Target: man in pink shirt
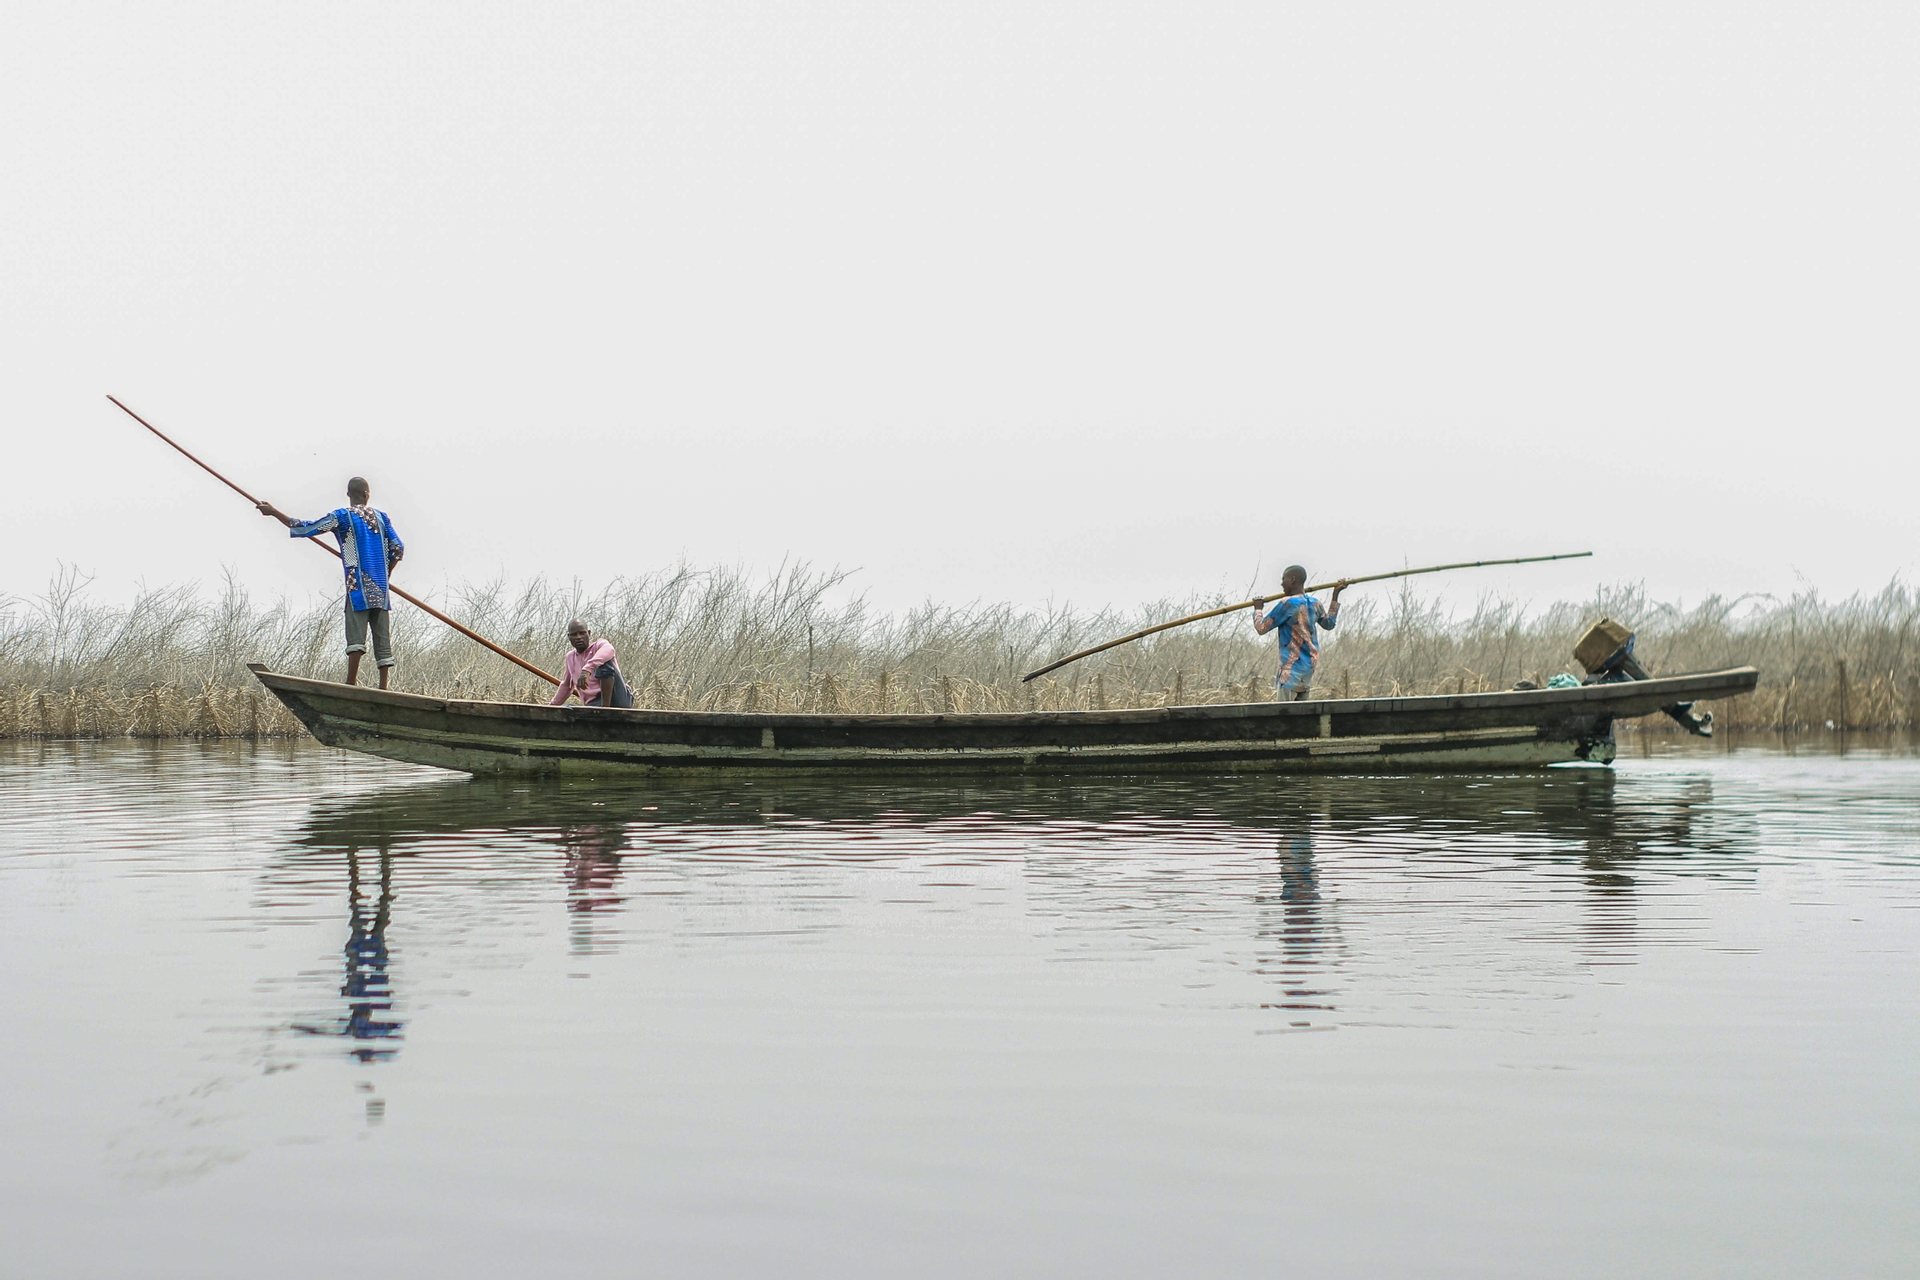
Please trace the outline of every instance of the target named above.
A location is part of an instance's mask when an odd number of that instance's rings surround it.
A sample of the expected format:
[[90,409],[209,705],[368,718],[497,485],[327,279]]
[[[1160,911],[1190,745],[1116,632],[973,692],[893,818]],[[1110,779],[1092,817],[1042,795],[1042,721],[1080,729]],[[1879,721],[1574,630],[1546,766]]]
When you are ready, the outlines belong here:
[[576,618],[568,623],[568,638],[573,650],[566,655],[564,677],[548,705],[563,705],[571,695],[577,693],[583,705],[632,708],[634,702],[617,666],[614,647],[605,639],[594,639],[587,625]]

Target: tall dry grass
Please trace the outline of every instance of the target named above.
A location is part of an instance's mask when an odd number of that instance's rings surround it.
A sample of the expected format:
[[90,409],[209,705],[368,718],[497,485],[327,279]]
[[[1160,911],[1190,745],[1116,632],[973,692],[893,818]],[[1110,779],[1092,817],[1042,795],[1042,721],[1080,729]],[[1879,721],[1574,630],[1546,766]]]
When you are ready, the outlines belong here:
[[[1064,653],[1215,602],[1163,600],[1132,611],[1025,611],[1005,605],[925,605],[901,615],[880,614],[845,592],[843,575],[792,564],[768,576],[686,566],[615,582],[596,594],[546,581],[468,585],[445,592],[440,606],[538,665],[560,669],[566,621],[578,615],[612,640],[642,706],[726,710],[943,712],[1121,707],[1269,699],[1275,643],[1254,638],[1245,613],[1165,633],[1022,685],[1019,675]],[[1573,670],[1570,647],[1593,619],[1606,614],[1637,629],[1642,664],[1661,673],[1752,663],[1763,670],[1759,691],[1718,709],[1722,725],[1749,729],[1913,726],[1920,717],[1920,672],[1914,635],[1920,595],[1898,581],[1877,594],[1829,603],[1812,591],[1783,600],[1712,598],[1688,610],[1652,601],[1632,586],[1530,612],[1512,600],[1484,599],[1465,617],[1411,591],[1353,594],[1323,650],[1315,693],[1335,697],[1488,690]],[[39,598],[0,600],[0,736],[269,736],[303,731],[251,678],[243,664],[258,660],[279,671],[338,679],[343,671],[340,600],[304,608],[258,602],[231,576],[211,593],[189,586],[145,590],[128,606],[93,600],[81,575],[63,570]],[[455,697],[545,701],[549,688],[404,604],[393,618],[398,688]]]

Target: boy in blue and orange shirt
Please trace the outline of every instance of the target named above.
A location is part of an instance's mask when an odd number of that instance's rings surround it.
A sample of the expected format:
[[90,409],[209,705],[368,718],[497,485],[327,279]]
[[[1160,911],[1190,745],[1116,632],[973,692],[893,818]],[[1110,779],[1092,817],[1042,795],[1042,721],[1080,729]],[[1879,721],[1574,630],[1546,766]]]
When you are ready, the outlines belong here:
[[1273,686],[1283,701],[1290,695],[1295,700],[1306,699],[1318,649],[1316,628],[1330,630],[1336,626],[1340,594],[1348,582],[1343,579],[1335,583],[1329,603],[1323,607],[1315,596],[1305,594],[1306,572],[1302,566],[1287,567],[1282,576],[1283,596],[1266,615],[1259,614],[1265,600],[1256,601],[1254,627],[1258,635],[1279,629],[1280,667]]

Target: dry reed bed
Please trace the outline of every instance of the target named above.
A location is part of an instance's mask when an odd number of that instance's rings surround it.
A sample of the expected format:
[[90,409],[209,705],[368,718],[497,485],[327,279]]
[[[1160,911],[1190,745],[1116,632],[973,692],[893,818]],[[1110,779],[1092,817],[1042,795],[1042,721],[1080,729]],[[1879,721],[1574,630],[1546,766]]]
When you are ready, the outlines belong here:
[[[1018,675],[1063,653],[1211,603],[1162,601],[1128,613],[1024,612],[1005,605],[923,606],[900,616],[879,615],[844,592],[842,576],[793,565],[759,581],[740,571],[679,568],[614,583],[597,595],[539,580],[511,590],[501,581],[442,592],[442,607],[539,665],[560,668],[565,622],[578,615],[613,640],[643,706],[716,710],[954,712],[1134,707],[1269,699],[1274,642],[1256,640],[1243,614],[1159,635],[1022,685]],[[1827,603],[1811,592],[1788,599],[1709,600],[1689,610],[1651,601],[1631,586],[1531,613],[1510,600],[1486,599],[1464,618],[1409,590],[1353,597],[1324,647],[1316,693],[1339,697],[1491,690],[1572,670],[1570,647],[1587,625],[1604,614],[1637,628],[1641,661],[1658,673],[1754,664],[1763,670],[1758,692],[1719,707],[1720,722],[1732,728],[1896,727],[1920,725],[1920,668],[1913,641],[1920,596],[1898,581],[1876,595]],[[304,732],[246,673],[245,662],[337,680],[341,671],[339,601],[299,610],[282,601],[262,607],[231,579],[213,596],[189,585],[148,591],[124,607],[93,602],[79,576],[64,571],[38,599],[0,601],[0,737],[280,736]],[[404,605],[394,618],[399,688],[467,699],[546,700],[546,686]]]
[[277,737],[305,735],[305,729],[277,700],[260,690],[155,685],[141,691],[126,691],[97,686],[56,691],[20,686],[0,690],[0,737],[78,738]]

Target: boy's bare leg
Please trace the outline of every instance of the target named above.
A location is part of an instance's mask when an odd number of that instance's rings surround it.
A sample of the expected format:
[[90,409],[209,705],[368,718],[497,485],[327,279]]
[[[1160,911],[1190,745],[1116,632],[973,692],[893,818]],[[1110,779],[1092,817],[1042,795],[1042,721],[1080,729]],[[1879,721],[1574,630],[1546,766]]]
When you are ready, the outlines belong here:
[[347,663],[346,684],[357,684],[357,675],[363,654],[356,652],[347,655]]

